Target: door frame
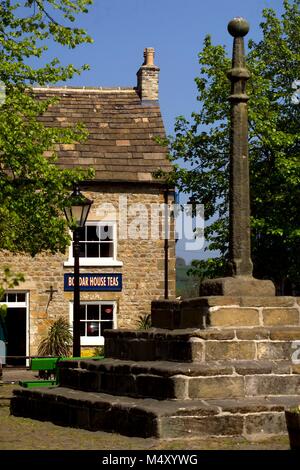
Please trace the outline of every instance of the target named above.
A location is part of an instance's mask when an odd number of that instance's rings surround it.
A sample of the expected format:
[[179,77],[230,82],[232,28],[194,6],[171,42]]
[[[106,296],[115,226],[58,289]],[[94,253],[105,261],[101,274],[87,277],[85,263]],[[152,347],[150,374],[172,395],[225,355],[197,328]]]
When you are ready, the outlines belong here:
[[[26,308],[25,331],[26,352],[26,356],[30,356],[30,319],[29,296],[29,291],[21,290],[16,290],[8,289],[4,292],[8,294],[11,293],[16,294],[20,293],[25,294],[25,302],[0,302],[0,305],[6,305],[8,309],[9,308]],[[26,361],[26,367],[28,367],[30,362],[29,358],[27,358]]]

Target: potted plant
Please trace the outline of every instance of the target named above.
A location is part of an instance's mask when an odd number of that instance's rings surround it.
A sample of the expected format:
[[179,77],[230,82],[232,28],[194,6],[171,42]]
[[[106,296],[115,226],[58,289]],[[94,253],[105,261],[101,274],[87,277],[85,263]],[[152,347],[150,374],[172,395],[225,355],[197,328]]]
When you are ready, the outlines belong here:
[[[61,317],[56,320],[52,322],[47,335],[40,343],[38,349],[38,356],[67,357],[71,355],[72,342],[73,342],[72,334],[70,330],[70,326],[68,322],[65,318]],[[40,371],[39,375],[43,378],[48,378],[47,371]]]
[[137,329],[140,330],[146,330],[150,328],[151,328],[151,314],[146,314],[144,315],[140,315],[137,322]]
[[287,427],[289,438],[290,444],[290,448],[293,450],[300,450],[300,404],[299,406],[292,408],[288,410],[285,410],[285,415]]

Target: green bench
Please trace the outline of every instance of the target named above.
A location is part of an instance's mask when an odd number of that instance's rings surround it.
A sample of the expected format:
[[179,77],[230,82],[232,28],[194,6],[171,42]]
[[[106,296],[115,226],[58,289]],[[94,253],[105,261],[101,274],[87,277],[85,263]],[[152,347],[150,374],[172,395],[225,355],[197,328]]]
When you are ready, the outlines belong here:
[[[44,387],[57,386],[57,377],[56,377],[58,357],[50,357],[48,358],[32,358],[30,364],[30,369],[34,371],[38,371],[41,378],[36,380],[19,381],[19,385],[25,388]],[[52,380],[48,378],[52,376]]]
[[88,359],[99,360],[104,358],[104,356],[99,356],[95,357],[60,357],[32,358],[30,364],[30,369],[34,371],[38,371],[40,379],[35,380],[19,381],[19,385],[25,388],[43,387],[47,387],[56,386],[59,384],[58,369],[57,365],[59,360],[81,360]]

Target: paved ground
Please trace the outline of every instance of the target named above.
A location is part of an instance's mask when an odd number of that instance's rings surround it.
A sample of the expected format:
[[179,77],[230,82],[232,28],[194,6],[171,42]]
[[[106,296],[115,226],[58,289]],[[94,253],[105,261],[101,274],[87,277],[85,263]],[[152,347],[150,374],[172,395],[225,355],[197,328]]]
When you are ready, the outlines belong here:
[[0,385],[0,450],[72,450],[76,449],[83,450],[177,450],[214,450],[218,449],[231,450],[289,450],[288,437],[273,438],[259,442],[249,442],[239,438],[224,438],[214,439],[210,438],[202,439],[174,440],[170,441],[166,440],[131,438],[119,435],[102,432],[92,432],[84,430],[57,426],[51,423],[10,416],[9,409],[9,398],[15,385]]
[[37,377],[37,372],[35,371],[28,370],[24,368],[20,368],[20,369],[12,367],[4,367],[2,370],[2,382],[5,383],[18,383],[20,379],[21,380],[29,380],[36,379]]

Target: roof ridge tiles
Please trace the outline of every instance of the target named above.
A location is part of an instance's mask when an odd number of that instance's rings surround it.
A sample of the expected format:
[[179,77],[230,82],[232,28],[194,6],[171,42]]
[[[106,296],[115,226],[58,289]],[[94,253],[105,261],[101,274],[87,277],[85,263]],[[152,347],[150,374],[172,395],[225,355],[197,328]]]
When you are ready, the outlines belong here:
[[79,87],[72,86],[48,87],[40,87],[36,86],[38,87],[33,87],[33,90],[39,92],[72,92],[79,93],[84,92],[101,93],[106,92],[104,93],[123,92],[132,92],[136,93],[136,89],[133,87],[87,87],[83,86]]

